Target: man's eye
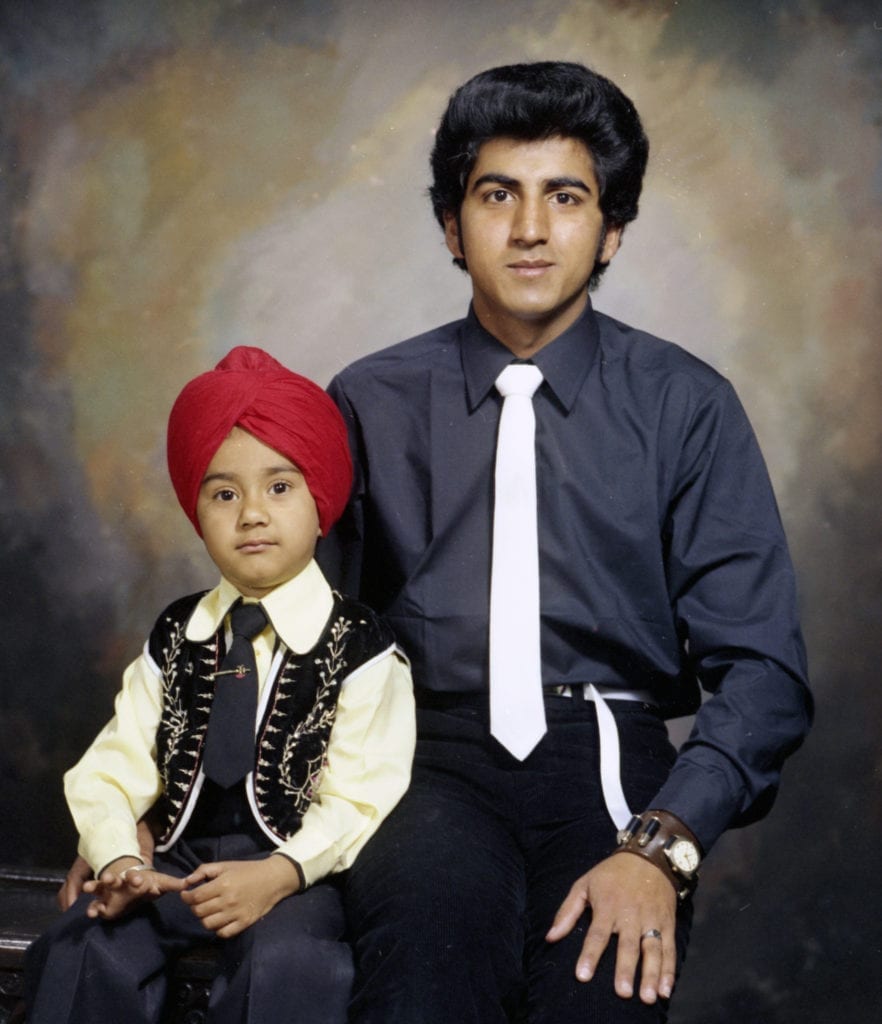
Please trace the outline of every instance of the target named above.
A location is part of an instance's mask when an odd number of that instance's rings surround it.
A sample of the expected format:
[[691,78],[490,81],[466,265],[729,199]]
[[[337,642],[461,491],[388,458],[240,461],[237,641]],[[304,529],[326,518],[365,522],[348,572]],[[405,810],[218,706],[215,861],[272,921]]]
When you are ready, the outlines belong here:
[[504,189],[497,189],[492,191],[489,195],[490,200],[499,203],[504,202],[508,199],[509,195],[508,191]]
[[575,203],[575,197],[568,193],[555,193],[555,201],[561,205],[569,205]]

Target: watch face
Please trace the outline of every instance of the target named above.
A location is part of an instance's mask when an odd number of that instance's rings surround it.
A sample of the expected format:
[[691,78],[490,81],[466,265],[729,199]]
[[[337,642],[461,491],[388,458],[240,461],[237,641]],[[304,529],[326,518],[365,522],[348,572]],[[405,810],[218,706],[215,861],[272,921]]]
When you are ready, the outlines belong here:
[[677,839],[672,845],[668,851],[670,859],[676,869],[686,875],[694,873],[698,868],[700,859],[698,851],[693,843],[685,839]]

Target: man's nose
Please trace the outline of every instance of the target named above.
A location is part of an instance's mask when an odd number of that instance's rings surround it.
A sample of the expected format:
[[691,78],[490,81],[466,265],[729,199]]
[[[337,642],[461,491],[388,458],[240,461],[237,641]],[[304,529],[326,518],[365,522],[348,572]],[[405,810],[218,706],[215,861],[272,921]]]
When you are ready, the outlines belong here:
[[548,209],[543,197],[535,197],[523,196],[517,205],[512,226],[512,234],[514,243],[533,245],[546,240],[548,236]]

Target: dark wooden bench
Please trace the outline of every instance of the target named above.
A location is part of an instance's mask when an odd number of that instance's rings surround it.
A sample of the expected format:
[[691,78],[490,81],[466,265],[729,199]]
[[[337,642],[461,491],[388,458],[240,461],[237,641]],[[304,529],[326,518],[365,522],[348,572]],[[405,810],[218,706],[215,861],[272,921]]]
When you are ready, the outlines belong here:
[[[55,897],[64,877],[64,871],[45,871],[0,866],[0,1024],[16,1024],[24,1020],[22,999],[24,958],[27,949],[58,913]],[[178,961],[171,982],[164,1020],[166,1024],[201,1024],[205,1019],[209,986],[216,969],[214,956],[209,948],[193,950]]]

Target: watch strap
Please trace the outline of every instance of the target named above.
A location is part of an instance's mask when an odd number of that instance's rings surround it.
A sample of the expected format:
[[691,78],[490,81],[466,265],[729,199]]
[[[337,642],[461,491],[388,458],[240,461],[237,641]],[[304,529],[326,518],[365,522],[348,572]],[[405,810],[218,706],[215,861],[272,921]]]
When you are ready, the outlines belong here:
[[651,810],[632,817],[627,826],[618,833],[616,853],[630,853],[646,859],[660,869],[672,884],[679,900],[683,900],[694,891],[697,881],[697,870],[686,874],[677,870],[669,859],[665,851],[678,838],[692,843],[700,857],[701,847],[693,833],[674,815],[664,810]]

